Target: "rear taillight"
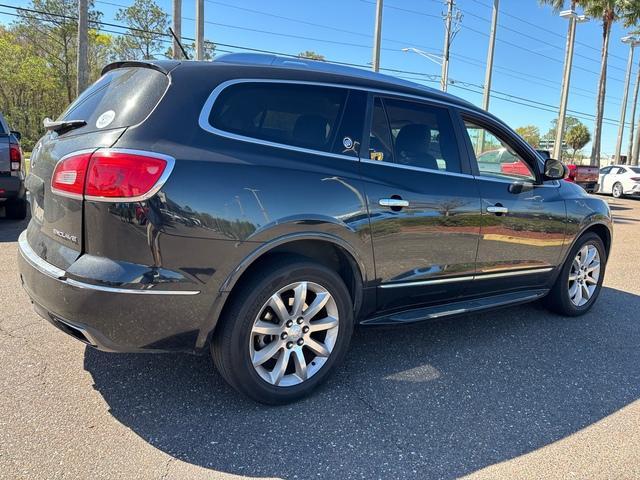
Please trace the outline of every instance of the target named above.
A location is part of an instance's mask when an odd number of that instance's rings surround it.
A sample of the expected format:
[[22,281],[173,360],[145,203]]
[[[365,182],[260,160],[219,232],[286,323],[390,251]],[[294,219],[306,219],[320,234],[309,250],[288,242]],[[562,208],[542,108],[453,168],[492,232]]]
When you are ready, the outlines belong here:
[[171,157],[148,152],[128,150],[106,149],[93,152],[79,152],[63,158],[57,165],[52,178],[52,191],[58,194],[91,200],[102,201],[139,201],[144,200],[155,194],[162,185],[172,170],[174,162]]
[[575,182],[576,172],[577,168],[575,164],[570,164],[568,165],[567,166],[569,171],[567,177],[565,177],[565,180],[571,182]]
[[638,182],[639,180],[640,182],[640,177],[631,177],[630,180]]
[[9,147],[10,165],[10,170],[13,172],[17,172],[21,169],[22,157],[22,152],[20,147],[18,144],[10,143]]

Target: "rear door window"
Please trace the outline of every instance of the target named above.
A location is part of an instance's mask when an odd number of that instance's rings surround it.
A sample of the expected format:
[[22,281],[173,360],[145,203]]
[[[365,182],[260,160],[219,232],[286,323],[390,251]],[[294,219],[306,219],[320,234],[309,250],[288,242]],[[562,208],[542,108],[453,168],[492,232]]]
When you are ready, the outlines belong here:
[[451,119],[447,109],[417,102],[385,98],[375,98],[370,139],[370,149],[369,156],[371,160],[390,162],[401,165],[457,173],[461,173],[461,161]]
[[61,116],[58,120],[83,120],[88,123],[85,127],[73,130],[73,133],[94,131],[104,129],[120,128],[138,124],[148,116],[158,103],[169,85],[169,78],[161,72],[149,68],[131,67],[114,69],[108,72],[86,90],[73,102]]
[[277,83],[254,83],[248,82],[229,86],[220,93],[215,102],[209,117],[209,124],[219,130],[265,141],[327,152],[332,151],[336,138],[336,131],[347,100],[348,90],[340,88],[299,84]]

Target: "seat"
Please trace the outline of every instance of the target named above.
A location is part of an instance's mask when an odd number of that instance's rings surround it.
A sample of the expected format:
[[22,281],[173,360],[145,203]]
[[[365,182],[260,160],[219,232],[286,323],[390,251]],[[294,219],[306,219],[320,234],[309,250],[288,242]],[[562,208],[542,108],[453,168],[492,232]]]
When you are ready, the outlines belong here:
[[438,165],[435,157],[428,153],[431,140],[431,131],[428,125],[420,124],[409,124],[401,128],[396,138],[396,162],[407,165],[428,169],[438,170]]

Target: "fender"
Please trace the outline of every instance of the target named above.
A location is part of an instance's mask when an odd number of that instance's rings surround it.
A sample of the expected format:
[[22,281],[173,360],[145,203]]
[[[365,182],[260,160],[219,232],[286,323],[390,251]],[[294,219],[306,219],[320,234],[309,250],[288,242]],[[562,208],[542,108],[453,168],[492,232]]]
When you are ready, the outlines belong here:
[[296,241],[305,240],[318,240],[331,243],[344,249],[349,255],[360,275],[361,282],[359,298],[353,300],[356,307],[362,303],[363,292],[362,286],[370,279],[366,263],[354,247],[343,239],[337,236],[323,232],[296,232],[280,236],[268,242],[261,244],[242,260],[238,266],[230,273],[222,284],[210,310],[200,330],[196,343],[196,350],[201,350],[207,345],[215,329],[222,311],[232,290],[244,272],[258,259],[270,251],[279,246]]

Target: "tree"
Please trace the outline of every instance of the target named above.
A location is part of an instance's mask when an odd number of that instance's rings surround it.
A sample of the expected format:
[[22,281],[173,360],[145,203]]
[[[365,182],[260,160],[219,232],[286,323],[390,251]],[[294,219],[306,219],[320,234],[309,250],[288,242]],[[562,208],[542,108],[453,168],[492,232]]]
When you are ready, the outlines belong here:
[[576,152],[583,148],[591,139],[590,133],[586,126],[581,124],[575,126],[568,131],[566,135],[565,140],[568,146],[572,148],[573,151],[572,156],[572,160],[575,160]]
[[135,0],[132,6],[119,9],[115,17],[117,21],[124,22],[130,29],[130,33],[119,36],[115,41],[116,54],[120,59],[139,60],[148,60],[163,56],[164,50],[163,46],[168,30],[168,15],[152,0]]
[[636,24],[640,15],[640,7],[637,0],[580,0],[579,2],[583,7],[587,15],[593,18],[600,18],[602,21],[602,41],[600,74],[598,86],[598,92],[596,100],[596,114],[591,156],[591,165],[599,166],[600,162],[602,127],[606,93],[606,84],[608,53],[612,24],[619,19],[623,19],[625,26],[630,26]]
[[326,60],[325,56],[316,52],[307,50],[302,52],[301,51],[298,55],[297,54],[298,58],[303,58],[315,60],[320,61],[326,61]]
[[538,148],[540,143],[540,132],[538,127],[533,125],[526,125],[528,126],[523,126],[516,129],[516,133],[517,133],[534,148]]
[[[77,0],[32,0],[27,8],[32,11],[24,10],[19,10],[19,19],[13,26],[13,30],[20,40],[27,44],[29,49],[47,62],[55,79],[59,82],[65,91],[67,104],[71,102],[77,94],[76,90],[77,46]],[[88,16],[90,25],[94,25],[101,19],[101,14],[93,9],[93,1],[89,0]]]
[[[571,116],[567,115],[565,118],[564,130],[563,134],[563,138],[569,130],[578,125],[581,125],[582,123],[578,118]],[[555,139],[558,121],[557,117],[551,121],[551,127],[545,136],[548,138]]]

